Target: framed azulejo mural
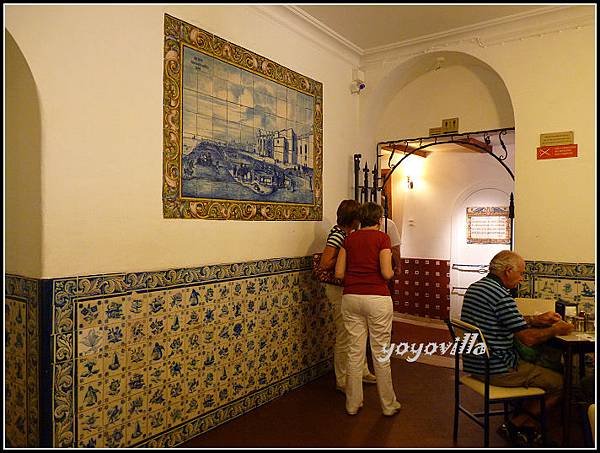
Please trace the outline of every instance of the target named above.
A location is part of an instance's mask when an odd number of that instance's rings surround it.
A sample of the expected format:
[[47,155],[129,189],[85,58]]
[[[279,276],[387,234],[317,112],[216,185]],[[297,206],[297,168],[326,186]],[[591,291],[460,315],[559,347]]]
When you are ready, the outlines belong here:
[[322,220],[322,84],[230,42],[171,16],[165,15],[164,85],[163,214],[165,218],[227,219],[235,220]]

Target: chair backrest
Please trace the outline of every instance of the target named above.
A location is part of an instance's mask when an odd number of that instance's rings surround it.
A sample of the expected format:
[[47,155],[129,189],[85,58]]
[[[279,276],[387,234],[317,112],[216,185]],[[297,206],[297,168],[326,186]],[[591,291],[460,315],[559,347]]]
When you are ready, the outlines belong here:
[[[472,335],[476,335],[485,346],[485,356],[489,359],[490,355],[488,347],[484,336],[480,329],[476,326],[456,318],[451,318],[446,320],[449,329],[453,340],[457,338],[463,338],[461,346],[464,345],[466,346],[457,348],[457,356],[464,353],[468,353],[469,349],[465,343],[470,343],[473,341]],[[466,334],[470,334],[468,338]]]
[[529,298],[515,298],[516,305],[519,311],[522,315],[532,315],[539,314],[555,310],[555,305],[556,301],[553,299]]

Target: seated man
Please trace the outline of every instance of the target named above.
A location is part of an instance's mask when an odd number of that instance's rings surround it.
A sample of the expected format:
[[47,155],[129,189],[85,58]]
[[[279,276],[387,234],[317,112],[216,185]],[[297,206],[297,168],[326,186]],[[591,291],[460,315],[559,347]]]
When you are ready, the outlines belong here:
[[[495,255],[490,262],[488,275],[469,286],[465,294],[461,314],[461,320],[478,326],[485,337],[490,351],[490,384],[507,387],[525,386],[538,387],[546,390],[545,405],[549,409],[557,405],[562,394],[563,379],[560,373],[526,361],[521,359],[514,345],[515,336],[522,344],[530,347],[545,342],[554,336],[570,334],[574,327],[562,320],[559,314],[549,311],[540,315],[523,317],[518,310],[514,299],[510,294],[509,290],[516,287],[523,278],[526,263],[519,255],[511,251],[505,250]],[[524,403],[526,411],[518,414],[504,426],[513,439],[520,432],[526,433],[530,443],[536,435],[537,422],[526,413],[538,416],[540,409],[536,403]],[[463,369],[477,379],[484,380],[484,360],[482,356],[469,355],[463,357]]]

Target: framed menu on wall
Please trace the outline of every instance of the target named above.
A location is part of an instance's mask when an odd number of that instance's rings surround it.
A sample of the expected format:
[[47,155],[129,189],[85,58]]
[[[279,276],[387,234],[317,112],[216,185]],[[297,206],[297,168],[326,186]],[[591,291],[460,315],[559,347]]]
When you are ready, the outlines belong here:
[[508,207],[467,207],[467,244],[510,244],[511,232],[511,226]]

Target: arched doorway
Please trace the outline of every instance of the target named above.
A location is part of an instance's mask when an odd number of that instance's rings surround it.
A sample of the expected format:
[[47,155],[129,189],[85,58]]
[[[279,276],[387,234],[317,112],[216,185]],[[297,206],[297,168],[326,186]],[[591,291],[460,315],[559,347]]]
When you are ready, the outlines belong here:
[[[454,219],[457,215],[454,210],[459,199],[465,202],[465,192],[474,187],[485,187],[485,182],[497,180],[501,184],[488,188],[507,194],[501,205],[506,207],[514,187],[514,115],[508,91],[500,76],[488,64],[473,56],[459,52],[434,52],[407,59],[388,72],[369,99],[365,99],[360,119],[376,131],[377,143],[396,140],[401,141],[403,137],[428,137],[429,129],[441,126],[442,119],[456,117],[460,119],[459,135],[467,132],[512,129],[512,137],[504,137],[508,150],[502,150],[497,139],[492,143],[507,160],[501,165],[489,156],[472,150],[447,147],[443,150],[430,152],[422,161],[422,174],[417,179],[400,171],[394,173],[392,218],[401,230],[402,240],[401,250],[403,258],[425,261],[441,261],[449,265],[457,259],[452,253],[460,239],[455,238]],[[462,279],[458,279],[448,270],[448,277],[452,280],[448,285],[445,304],[445,311],[436,316],[442,319],[450,315],[451,304],[450,293],[453,287],[462,287]],[[380,159],[380,168],[385,169],[388,155]],[[436,70],[436,64],[441,57],[445,64]],[[418,309],[417,315],[432,316]],[[488,263],[491,256],[482,261]],[[481,252],[486,255],[493,252]]]

